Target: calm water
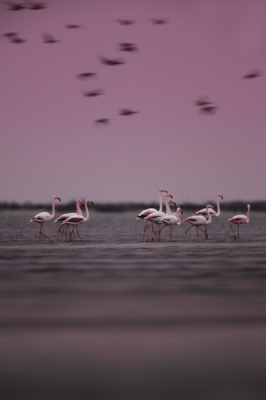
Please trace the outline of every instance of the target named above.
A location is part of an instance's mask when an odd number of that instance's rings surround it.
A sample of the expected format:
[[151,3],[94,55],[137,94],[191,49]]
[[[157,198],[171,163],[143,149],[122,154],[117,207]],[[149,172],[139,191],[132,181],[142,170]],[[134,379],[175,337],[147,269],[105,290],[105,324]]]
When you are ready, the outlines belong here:
[[[142,242],[143,221],[136,221],[136,213],[110,214],[92,212],[88,223],[79,228],[83,242],[50,242],[46,239],[38,240],[38,224],[28,223],[34,212],[7,212],[1,214],[0,235],[0,256],[1,312],[0,325],[1,338],[0,377],[5,398],[24,399],[179,399],[249,400],[266,399],[266,213],[251,213],[251,222],[240,227],[240,243],[234,242],[227,219],[234,215],[224,213],[209,226],[209,239],[196,242],[195,227],[189,231],[187,241],[182,242],[187,223],[174,228],[174,241],[170,240],[168,228],[163,229],[162,242]],[[58,225],[48,221],[43,231],[55,239]]]

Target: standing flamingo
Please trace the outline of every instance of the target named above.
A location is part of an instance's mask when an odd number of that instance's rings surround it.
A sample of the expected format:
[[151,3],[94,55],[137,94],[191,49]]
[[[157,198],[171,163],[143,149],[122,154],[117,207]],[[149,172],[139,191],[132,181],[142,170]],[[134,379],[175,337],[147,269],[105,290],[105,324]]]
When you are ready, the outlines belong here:
[[[232,222],[230,225],[230,227],[234,235],[234,241],[235,241],[237,237],[239,242],[239,225],[242,224],[249,223],[250,215],[250,204],[247,204],[246,208],[247,214],[248,215],[236,215],[228,220],[228,222]],[[237,226],[237,236],[235,233],[233,227],[234,224],[238,225]]]
[[[217,211],[211,208],[210,207],[209,212],[212,217],[216,217],[220,216],[220,198],[223,199],[223,195],[219,192],[217,196],[218,196],[217,201]],[[204,208],[200,210],[199,211],[194,213],[194,215],[201,215],[205,217],[207,216],[207,212],[206,208]],[[206,239],[208,238],[207,225],[205,227],[205,235]]]
[[[158,225],[162,224],[161,220],[160,219],[166,215],[170,215],[171,213],[170,206],[168,202],[167,203],[167,199],[169,196],[172,200],[173,196],[171,194],[167,193],[166,193],[164,198],[165,202],[165,204],[166,212],[158,211],[150,214],[146,217],[145,218],[144,217],[145,221],[150,221]],[[158,241],[160,240],[160,234],[162,227],[160,230],[158,226],[157,232],[153,231],[154,234]]]
[[[68,218],[72,216],[79,215],[83,216],[83,214],[80,207],[81,205],[85,205],[85,204],[82,200],[78,199],[76,201],[76,213],[70,213],[64,214],[60,216],[54,221],[55,223],[59,221],[61,222]],[[60,233],[62,234],[61,239],[64,233],[66,236],[68,233],[68,229],[69,225],[65,225],[64,227],[60,226],[59,230],[58,228],[58,232],[57,239],[58,239]],[[78,237],[79,235],[78,230],[78,226],[76,226],[77,232]]]
[[[71,232],[70,233],[70,240],[72,240],[72,236],[74,232],[74,227],[85,222],[89,219],[89,210],[87,204],[87,203],[94,204],[90,199],[87,199],[85,202],[86,215],[85,217],[81,215],[75,215],[70,217],[66,219],[62,222],[62,225],[67,224],[73,225],[73,228]],[[79,235],[80,241],[81,239]]]
[[53,240],[42,232],[43,224],[48,221],[55,217],[55,206],[54,202],[56,199],[60,201],[61,203],[61,198],[56,195],[54,195],[52,199],[52,214],[50,214],[47,212],[42,212],[34,216],[30,221],[31,222],[36,222],[40,224],[39,239],[40,241],[42,235],[46,237],[51,241],[53,241]]
[[[143,219],[143,220],[149,215],[158,211],[154,208],[149,208],[144,210],[138,215],[139,216],[135,219]],[[168,193],[168,191],[166,189],[162,188],[159,191],[159,210],[161,213],[163,205],[162,204],[162,200],[161,193]],[[148,237],[148,235],[149,229],[152,224],[153,223],[148,223],[146,220],[143,234],[143,240],[144,240],[146,233]]]
[[206,238],[206,234],[200,227],[200,226],[204,226],[211,223],[211,219],[212,217],[209,210],[213,208],[214,207],[209,204],[206,206],[207,216],[208,219],[201,215],[193,215],[184,219],[184,222],[189,222],[191,225],[192,226],[185,231],[184,241],[185,241],[187,233],[193,226],[196,226],[198,241],[199,241],[198,229],[200,229],[205,235],[205,240]]
[[[183,212],[183,211],[180,206],[178,206],[175,214],[166,215],[160,219],[165,225],[166,226],[170,226],[171,228],[170,236],[172,239],[172,229],[174,225],[180,225],[181,223],[181,215]],[[170,200],[168,205],[173,204],[177,205],[176,204],[174,201]]]

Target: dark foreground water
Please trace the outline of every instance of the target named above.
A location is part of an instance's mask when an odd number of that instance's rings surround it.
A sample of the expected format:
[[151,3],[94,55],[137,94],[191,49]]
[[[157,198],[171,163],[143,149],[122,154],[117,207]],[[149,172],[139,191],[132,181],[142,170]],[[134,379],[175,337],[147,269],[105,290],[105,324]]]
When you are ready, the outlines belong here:
[[[266,400],[266,213],[251,213],[250,225],[241,226],[241,242],[234,242],[227,220],[232,214],[224,214],[209,227],[209,239],[197,242],[192,227],[184,244],[182,240],[187,223],[175,228],[172,242],[166,227],[161,242],[141,242],[143,221],[135,221],[135,213],[113,214],[97,214],[92,211],[89,222],[81,227],[82,242],[49,242],[45,239],[38,241],[38,225],[28,222],[34,213],[8,212],[1,214],[0,237],[0,305],[0,371],[1,391],[4,399],[108,399],[163,399]],[[44,232],[55,238],[57,229],[53,221],[44,225]]]

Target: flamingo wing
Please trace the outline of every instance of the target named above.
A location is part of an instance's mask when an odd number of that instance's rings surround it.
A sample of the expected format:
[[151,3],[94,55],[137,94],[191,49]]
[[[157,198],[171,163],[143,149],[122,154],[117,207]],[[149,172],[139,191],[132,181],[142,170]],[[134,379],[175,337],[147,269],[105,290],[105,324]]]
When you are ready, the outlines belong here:
[[36,222],[43,222],[47,221],[51,219],[51,215],[47,212],[42,212],[38,214],[33,217],[30,221],[31,222],[35,221]]
[[233,217],[228,220],[228,222],[232,222],[236,224],[243,223],[247,223],[247,216],[245,215],[237,215]]

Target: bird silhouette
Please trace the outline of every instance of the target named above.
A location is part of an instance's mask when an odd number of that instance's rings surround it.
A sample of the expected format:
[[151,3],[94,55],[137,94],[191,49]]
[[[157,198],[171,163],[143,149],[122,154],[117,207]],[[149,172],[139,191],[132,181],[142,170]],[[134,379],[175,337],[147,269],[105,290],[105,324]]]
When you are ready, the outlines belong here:
[[153,23],[154,24],[159,25],[166,24],[168,21],[168,19],[151,19],[150,17],[150,19]]
[[128,109],[121,109],[119,113],[119,115],[123,116],[127,116],[132,115],[140,112],[136,111],[135,111]]
[[85,79],[93,77],[96,77],[97,75],[97,73],[89,72],[85,73],[81,73],[77,75],[77,78],[80,79]]
[[110,121],[110,119],[108,118],[101,118],[94,121],[94,122],[96,126],[105,125],[109,125]]
[[205,107],[201,107],[200,110],[202,113],[209,114],[215,114],[216,110],[219,107],[213,106],[203,106]]
[[102,64],[109,66],[113,66],[122,64],[126,64],[125,63],[123,60],[119,59],[110,59],[102,57],[99,57],[100,60]]
[[21,10],[25,8],[25,4],[16,3],[12,2],[4,2],[9,6],[9,10],[12,11],[17,11]]
[[261,76],[262,75],[261,71],[253,71],[243,76],[242,78],[246,79],[250,79]]
[[43,43],[48,43],[50,44],[58,42],[58,40],[56,40],[51,34],[45,33],[47,34],[42,34],[43,38]]
[[30,10],[38,10],[45,9],[47,6],[48,5],[44,2],[31,1],[27,3],[26,8]]
[[13,37],[18,35],[18,33],[13,32],[10,32],[3,34],[3,36],[8,37]]
[[7,36],[10,42],[13,43],[20,44],[25,42],[26,40],[27,39],[23,39],[18,36],[18,34],[14,33],[12,33],[12,32],[5,35],[6,36]]
[[208,100],[206,95],[205,97],[201,97],[197,100],[195,101],[195,105],[200,107],[203,106],[208,106],[208,105],[213,103],[213,102]]
[[65,27],[68,29],[76,29],[81,27],[81,25],[71,24],[65,24]]
[[100,95],[103,94],[103,91],[99,89],[96,89],[92,91],[83,91],[84,96],[87,97],[95,97]]
[[118,21],[120,25],[125,26],[131,25],[135,23],[134,22],[133,20],[123,20],[119,19],[116,21]]
[[119,49],[120,51],[131,52],[136,52],[138,50],[135,44],[131,43],[120,43],[119,45],[118,43]]

